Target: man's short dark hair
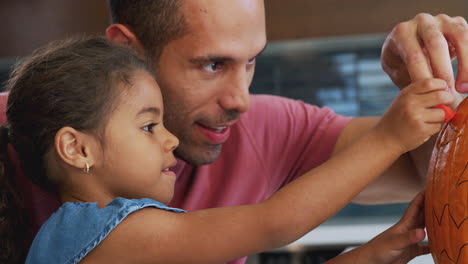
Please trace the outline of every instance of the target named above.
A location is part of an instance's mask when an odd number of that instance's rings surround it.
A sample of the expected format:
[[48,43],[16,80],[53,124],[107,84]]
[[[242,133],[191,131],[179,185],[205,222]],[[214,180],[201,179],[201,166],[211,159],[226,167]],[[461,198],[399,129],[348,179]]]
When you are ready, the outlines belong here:
[[158,61],[164,47],[170,42],[176,39],[183,37],[188,31],[186,22],[181,11],[182,0],[108,0],[112,23],[116,23],[126,25],[132,30],[143,46],[147,57],[153,64],[155,61],[157,67]]

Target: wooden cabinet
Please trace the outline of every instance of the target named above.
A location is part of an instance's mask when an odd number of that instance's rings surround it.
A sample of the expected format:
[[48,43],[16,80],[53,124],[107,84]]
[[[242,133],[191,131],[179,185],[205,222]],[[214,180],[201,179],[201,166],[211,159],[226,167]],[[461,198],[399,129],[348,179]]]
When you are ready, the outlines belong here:
[[398,23],[411,19],[418,13],[424,12],[436,15],[442,13],[452,16],[462,16],[468,19],[468,0],[449,0],[445,1],[437,0],[355,0],[351,1],[341,0],[265,0],[266,8],[267,31],[269,40],[275,40],[305,38],[325,37],[346,35],[365,34],[388,32]]
[[[265,0],[268,36],[269,40],[308,38],[388,32],[398,23],[409,19],[419,12],[426,12],[434,14],[446,13],[452,16],[459,15],[468,17],[468,0],[462,0],[361,0]],[[0,57],[9,57],[22,56],[28,54],[34,49],[54,39],[59,39],[78,33],[103,33],[109,22],[106,0],[36,0],[32,1],[22,0],[2,0],[0,6],[0,23],[2,27],[2,32],[0,40]]]
[[36,48],[56,39],[60,39],[80,33],[103,33],[109,23],[107,6],[105,0],[35,0],[31,1],[23,0],[1,0],[0,9],[0,23],[2,26],[2,31],[0,39],[0,57],[13,57],[26,55]]

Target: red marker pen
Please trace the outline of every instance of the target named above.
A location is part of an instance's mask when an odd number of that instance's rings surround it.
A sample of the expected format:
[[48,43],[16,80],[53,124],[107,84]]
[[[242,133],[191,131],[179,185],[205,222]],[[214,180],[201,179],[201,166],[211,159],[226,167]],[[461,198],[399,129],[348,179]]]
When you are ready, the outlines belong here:
[[445,116],[444,123],[445,123],[449,121],[455,116],[456,112],[449,107],[445,105],[439,104],[441,105],[437,105],[436,107],[441,109],[445,112]]

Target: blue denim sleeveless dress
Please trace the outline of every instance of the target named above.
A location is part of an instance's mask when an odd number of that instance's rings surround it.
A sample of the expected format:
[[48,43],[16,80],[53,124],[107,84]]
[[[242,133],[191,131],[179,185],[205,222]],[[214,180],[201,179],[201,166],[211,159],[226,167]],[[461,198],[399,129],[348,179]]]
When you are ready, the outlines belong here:
[[116,198],[105,207],[100,209],[96,203],[64,203],[43,225],[36,236],[28,253],[26,264],[55,263],[53,264],[77,263],[81,260],[92,250],[126,217],[131,213],[146,207],[153,207],[177,213],[186,212],[183,210],[169,207],[161,203],[151,199],[132,199]]

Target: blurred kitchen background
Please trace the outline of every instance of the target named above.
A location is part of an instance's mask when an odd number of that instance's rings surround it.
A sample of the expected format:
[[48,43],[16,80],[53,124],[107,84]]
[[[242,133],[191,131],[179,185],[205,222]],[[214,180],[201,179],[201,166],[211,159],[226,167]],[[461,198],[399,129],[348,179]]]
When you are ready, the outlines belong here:
[[[256,73],[250,92],[274,94],[302,100],[312,104],[330,107],[340,114],[352,116],[381,115],[398,91],[380,67],[380,52],[385,37],[397,23],[410,19],[420,12],[435,14],[444,13],[454,16],[468,17],[468,0],[412,0],[384,0],[380,1],[366,0],[345,1],[331,0],[266,0],[267,29],[269,45],[257,61]],[[0,86],[8,76],[11,65],[18,59],[50,41],[81,33],[103,33],[109,22],[105,0],[0,0],[0,23],[3,27],[0,45]],[[250,257],[249,264],[310,264],[321,263],[345,250],[363,243],[396,222],[408,204],[397,204],[370,206],[350,204],[331,219],[309,234],[289,246]],[[433,263],[430,256],[414,259],[411,264]]]

